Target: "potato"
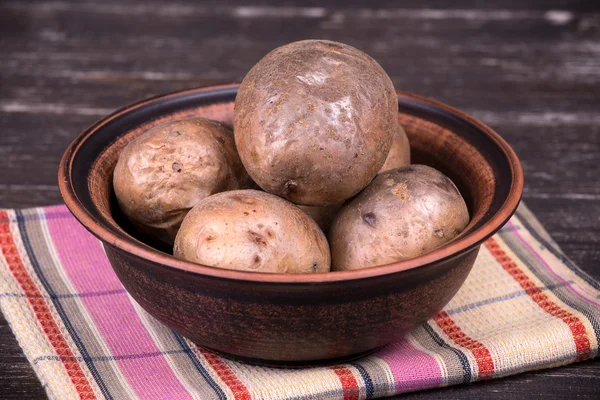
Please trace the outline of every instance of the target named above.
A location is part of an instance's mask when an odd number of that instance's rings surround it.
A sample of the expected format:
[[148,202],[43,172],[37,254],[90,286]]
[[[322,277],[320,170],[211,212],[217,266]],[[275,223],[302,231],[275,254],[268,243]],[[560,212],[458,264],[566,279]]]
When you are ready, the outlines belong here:
[[307,214],[314,220],[326,235],[328,231],[332,222],[341,206],[342,205],[338,205],[324,206],[304,206],[300,205],[299,208],[303,210]]
[[332,225],[329,234],[332,257],[332,271],[352,270],[383,265],[416,257],[429,252],[441,246],[459,234],[469,224],[469,215],[465,202],[453,182],[439,171],[423,165],[411,165],[386,172],[379,175],[356,197],[340,211]]
[[242,162],[255,182],[266,191],[303,205],[322,206],[340,203],[356,194],[370,182],[380,169],[388,154],[396,128],[398,107],[397,98],[392,82],[383,69],[368,55],[348,45],[324,40],[306,40],[285,45],[270,52],[253,67],[243,80],[236,98],[234,114],[234,130],[236,143]]
[[247,187],[251,181],[239,159],[231,130],[221,123],[201,118],[196,118],[167,123],[153,128],[143,134],[127,145],[121,153],[114,172],[113,185],[120,208],[139,230],[171,245],[178,229],[185,215],[197,202],[214,193]]
[[386,160],[379,173],[385,172],[394,169],[405,166],[410,165],[410,144],[404,128],[398,123],[390,150],[386,159]]
[[326,272],[330,271],[330,251],[325,236],[314,221],[305,213],[293,204],[276,196],[258,190],[238,190],[213,195],[199,202],[186,216],[175,239],[174,256],[193,262],[219,268],[271,273],[305,273]]

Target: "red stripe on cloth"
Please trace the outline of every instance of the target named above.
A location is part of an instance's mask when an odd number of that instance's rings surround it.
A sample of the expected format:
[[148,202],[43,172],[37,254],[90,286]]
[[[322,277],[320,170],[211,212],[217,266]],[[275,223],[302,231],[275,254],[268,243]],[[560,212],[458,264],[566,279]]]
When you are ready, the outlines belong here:
[[224,363],[220,357],[210,352],[199,347],[197,347],[198,351],[202,354],[220,378],[229,388],[233,393],[235,400],[251,400],[252,398],[251,394],[245,386],[237,377],[233,371]]
[[492,378],[495,370],[494,363],[489,350],[480,342],[466,335],[462,330],[452,319],[446,312],[442,311],[434,317],[434,320],[440,327],[448,337],[458,345],[467,349],[474,355],[478,368],[478,378],[483,380]]
[[352,373],[348,368],[341,366],[334,366],[330,368],[335,372],[338,377],[342,386],[343,392],[343,400],[359,400],[359,390],[358,383],[356,379]]
[[17,248],[13,237],[10,228],[8,215],[6,211],[0,211],[0,247],[8,265],[10,271],[19,284],[23,292],[27,298],[42,329],[51,345],[55,350],[75,388],[81,399],[97,399],[88,380],[67,343],[51,313],[50,309],[40,291],[35,284],[24,265]]
[[569,328],[572,334],[576,348],[577,356],[576,360],[581,361],[590,357],[591,353],[591,346],[585,326],[577,316],[562,308],[551,300],[518,266],[499,245],[494,238],[490,238],[484,243],[493,256],[512,277],[516,280],[529,296],[534,301],[547,313],[562,320]]

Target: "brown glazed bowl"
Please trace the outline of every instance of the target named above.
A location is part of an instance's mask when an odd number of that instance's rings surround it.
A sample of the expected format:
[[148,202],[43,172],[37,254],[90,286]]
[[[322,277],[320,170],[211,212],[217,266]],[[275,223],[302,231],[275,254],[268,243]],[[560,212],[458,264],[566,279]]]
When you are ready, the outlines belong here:
[[399,120],[404,126],[411,142],[413,163],[427,164],[442,171],[454,181],[467,202],[471,217],[470,224],[459,236],[441,248],[420,257],[398,263],[360,270],[298,275],[243,272],[199,265],[178,259],[140,236],[127,222],[117,207],[112,187],[112,173],[121,150],[130,141],[151,127],[170,120],[195,116],[207,117],[231,124],[237,85],[225,85],[188,90],[153,98],[122,109],[96,123],[73,141],[62,158],[59,171],[59,186],[66,204],[74,215],[88,230],[102,241],[111,264],[122,283],[134,299],[156,319],[200,345],[230,357],[263,364],[287,366],[336,362],[362,356],[398,339],[439,312],[457,292],[471,270],[481,244],[501,227],[517,208],[523,188],[523,174],[518,158],[506,142],[489,127],[462,112],[435,101],[405,93],[399,93]]

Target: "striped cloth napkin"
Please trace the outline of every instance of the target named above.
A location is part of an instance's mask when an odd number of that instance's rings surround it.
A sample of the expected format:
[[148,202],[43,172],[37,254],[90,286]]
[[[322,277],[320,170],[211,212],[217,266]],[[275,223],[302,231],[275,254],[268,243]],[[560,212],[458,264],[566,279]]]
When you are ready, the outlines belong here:
[[555,367],[597,356],[600,337],[600,285],[569,261],[524,205],[501,231],[482,246],[478,259],[465,284],[443,311],[402,340],[356,362],[342,365],[289,370],[254,366],[224,359],[194,344],[156,321],[135,303],[125,291],[112,270],[98,241],[80,226],[63,205],[45,208],[0,211],[0,307],[50,398],[173,399],[371,399],[400,393],[501,377],[535,369]]

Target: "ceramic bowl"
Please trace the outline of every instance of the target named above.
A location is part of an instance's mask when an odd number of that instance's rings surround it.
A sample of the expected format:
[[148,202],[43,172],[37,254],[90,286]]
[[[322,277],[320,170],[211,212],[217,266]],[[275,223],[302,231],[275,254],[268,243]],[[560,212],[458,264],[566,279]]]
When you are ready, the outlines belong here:
[[88,230],[102,241],[111,264],[126,289],[143,308],[162,323],[202,346],[230,357],[257,363],[287,366],[338,362],[362,356],[400,338],[439,312],[458,291],[472,268],[481,244],[498,230],[510,217],[517,207],[523,189],[523,174],[518,158],[508,144],[489,127],[460,111],[435,101],[406,93],[399,93],[399,120],[405,128],[411,142],[413,162],[432,166],[447,174],[456,184],[468,204],[471,220],[466,229],[454,240],[428,254],[402,262],[362,270],[296,275],[243,272],[198,265],[175,258],[165,249],[148,241],[131,227],[118,209],[112,188],[112,173],[120,152],[126,144],[153,126],[176,119],[201,116],[231,124],[237,85],[223,85],[183,91],[153,98],[122,109],[96,123],[75,139],[65,152],[59,168],[59,186],[66,204],[73,214]]

